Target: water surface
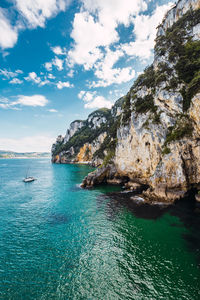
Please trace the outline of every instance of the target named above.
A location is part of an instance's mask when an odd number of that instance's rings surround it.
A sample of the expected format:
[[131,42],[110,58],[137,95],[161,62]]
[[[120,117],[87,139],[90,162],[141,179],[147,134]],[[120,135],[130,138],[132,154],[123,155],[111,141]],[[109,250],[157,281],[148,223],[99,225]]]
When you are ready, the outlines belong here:
[[[73,165],[52,165],[47,159],[39,160],[1,159],[0,165],[0,299],[9,299],[106,299],[200,299],[199,243],[199,211],[187,203],[169,210],[155,209],[137,206],[117,194],[109,193],[119,189],[105,186],[90,190],[83,190],[78,187],[82,179],[92,169],[87,166]],[[27,184],[21,182],[30,166],[30,175],[36,177],[37,181]]]

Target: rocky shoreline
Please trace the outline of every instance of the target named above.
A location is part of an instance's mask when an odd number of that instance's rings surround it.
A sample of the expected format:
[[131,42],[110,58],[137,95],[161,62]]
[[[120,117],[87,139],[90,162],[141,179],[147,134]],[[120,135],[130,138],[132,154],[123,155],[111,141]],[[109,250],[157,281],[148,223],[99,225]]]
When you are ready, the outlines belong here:
[[90,114],[86,120],[77,120],[72,122],[64,137],[59,136],[52,147],[52,163],[76,163],[87,162],[98,169],[87,175],[82,184],[82,188],[89,188],[101,184],[120,184],[133,191],[139,191],[146,202],[154,202],[173,203],[181,199],[191,191],[196,191],[196,201],[199,201],[200,181],[200,69],[199,61],[200,57],[200,0],[179,0],[167,14],[158,28],[155,47],[153,64],[144,70],[144,73],[140,75],[126,95],[117,100],[111,109],[100,109]]
[[[150,188],[148,184],[143,183],[129,180],[127,177],[120,177],[116,169],[113,165],[109,165],[105,167],[101,167],[90,173],[84,178],[81,187],[89,189],[101,184],[122,185],[125,190],[133,193],[137,198],[138,196],[142,197],[143,201],[150,204],[159,202],[166,203],[170,204],[186,196],[187,191],[182,190],[178,189],[169,189],[168,190],[166,186],[160,187],[156,191]],[[200,195],[197,196],[200,202]]]

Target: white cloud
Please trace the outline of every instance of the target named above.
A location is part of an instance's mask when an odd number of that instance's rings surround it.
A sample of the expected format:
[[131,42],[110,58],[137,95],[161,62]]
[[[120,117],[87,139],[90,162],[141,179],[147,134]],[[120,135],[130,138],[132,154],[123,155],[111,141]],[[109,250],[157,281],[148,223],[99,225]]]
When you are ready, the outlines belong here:
[[39,135],[37,136],[31,136],[20,138],[0,138],[0,149],[7,149],[11,151],[22,152],[50,152],[53,141],[54,143],[55,137],[51,137],[46,135]]
[[105,26],[99,22],[95,22],[95,18],[86,11],[84,12],[76,13],[73,23],[73,29],[71,35],[75,42],[74,47],[68,54],[70,59],[73,63],[80,64],[84,65],[85,69],[91,68],[94,63],[101,57],[102,53],[98,47],[103,46],[107,46],[114,42],[118,41],[119,37],[116,30],[113,30],[113,26]]
[[92,92],[84,91],[80,91],[78,95],[78,98],[84,100],[82,101],[87,102],[84,105],[85,108],[103,108],[101,107],[111,108],[113,104],[111,101],[107,100],[102,96],[96,96],[96,91]]
[[68,81],[64,82],[59,81],[56,85],[58,89],[62,89],[66,87],[67,88],[71,88],[75,85],[69,83]]
[[55,58],[52,62],[53,65],[56,66],[59,71],[63,70],[63,60],[58,58],[59,57],[55,57]]
[[46,62],[44,65],[47,71],[52,71],[52,66],[54,66],[60,71],[64,70],[63,69],[63,66],[64,60],[61,59],[57,57],[56,57],[50,62]]
[[17,31],[16,28],[11,26],[10,22],[6,16],[5,13],[5,9],[4,11],[1,7],[0,10],[0,46],[2,49],[11,48],[16,44],[18,37]]
[[135,72],[131,67],[119,68],[114,68],[115,63],[119,60],[119,58],[123,56],[123,51],[120,50],[112,51],[110,49],[106,49],[106,53],[103,59],[99,62],[95,64],[95,70],[94,72],[96,76],[99,80],[97,82],[93,82],[90,87],[105,87],[115,83],[115,84],[119,84],[130,81],[131,80],[135,77]]
[[4,97],[1,97],[0,100],[1,103],[8,103],[9,102],[8,98]]
[[19,97],[18,95],[18,100],[13,103],[15,105],[16,105],[31,106],[35,107],[38,106],[43,107],[47,105],[48,101],[45,96],[41,95],[37,95],[29,96],[20,95]]
[[2,97],[0,99],[0,108],[5,109],[12,109],[16,110],[16,107],[12,106],[11,103],[10,103],[8,98]]
[[9,99],[5,98],[0,98],[0,107],[4,109],[19,109],[18,106],[30,106],[35,107],[40,106],[38,107],[43,107],[47,105],[49,101],[47,100],[45,96],[41,95],[33,95],[31,96],[20,95],[16,96],[16,101],[10,101]]
[[84,91],[80,91],[78,95],[78,98],[81,99],[82,99],[82,98],[86,92]]
[[132,56],[136,56],[142,59],[148,59],[151,57],[153,48],[154,48],[154,41],[156,37],[157,27],[159,25],[167,11],[168,11],[172,4],[172,2],[171,2],[166,5],[158,6],[151,16],[147,15],[138,15],[133,19],[134,29],[134,33],[136,37],[135,41],[121,45],[121,48],[127,55]]
[[[82,0],[82,6],[79,13],[76,13],[73,22],[73,28],[71,35],[74,41],[73,47],[68,53],[68,66],[72,66],[76,64],[82,65],[85,70],[93,70],[97,80],[89,84],[89,87],[105,87],[114,84],[119,84],[127,82],[131,80],[135,77],[135,71],[130,67],[115,67],[115,64],[126,55],[132,57],[136,56],[143,60],[150,59],[154,45],[154,40],[156,36],[156,28],[171,5],[171,3],[157,7],[151,16],[141,13],[147,9],[147,2],[143,0],[94,0]],[[135,41],[118,45],[119,37],[118,27],[121,23],[125,26],[134,25],[134,29]]]
[[74,70],[72,68],[68,73],[67,75],[72,78],[74,75]]
[[25,80],[34,82],[35,83],[39,84],[41,82],[41,78],[37,76],[38,75],[34,72],[30,72],[27,77],[24,78]]
[[86,9],[91,13],[97,13],[100,22],[104,24],[112,23],[113,22],[115,26],[120,23],[126,25],[124,26],[128,26],[131,18],[131,16],[136,15],[140,12],[145,10],[147,9],[147,5],[145,1],[141,0],[134,0],[136,1],[130,0],[82,0],[82,2],[85,8]]
[[41,83],[40,81],[39,86],[42,86],[52,83],[47,79],[46,79],[42,81],[41,79]]
[[102,96],[96,96],[92,101],[88,102],[83,106],[86,108],[91,108],[89,109],[96,108],[103,108],[103,107],[111,109],[110,108],[112,107],[113,103],[111,101],[107,100]]
[[60,55],[65,55],[66,53],[66,51],[65,50],[61,50],[63,49],[59,46],[54,46],[56,47],[51,47],[51,50],[55,53],[53,54]]
[[23,82],[23,81],[17,78],[13,78],[9,83],[14,84],[22,84]]
[[119,36],[117,30],[116,30],[119,24],[123,24],[126,26],[130,23],[131,17],[146,9],[147,7],[145,1],[141,0],[109,0],[82,0],[83,6],[80,13],[75,14],[71,36],[74,40],[74,48],[68,52],[69,58],[72,64],[74,63],[83,65],[86,70],[92,68],[96,61],[102,58],[102,52],[100,48],[101,47],[109,46],[119,40]]
[[5,109],[15,109],[15,107],[13,107],[8,103],[0,103],[0,108]]
[[4,49],[8,48],[12,48],[16,43],[18,38],[19,31],[23,30],[27,28],[45,27],[46,20],[56,15],[60,12],[66,10],[72,0],[13,0],[14,5],[12,7],[12,13],[17,15],[16,21],[14,25],[11,25],[11,15],[8,14],[6,9],[0,8],[0,48]]
[[[30,72],[27,77],[25,77],[23,78],[27,81],[30,81],[35,83],[39,85],[40,87],[48,84],[49,84],[53,83],[49,81],[45,75],[43,79],[41,77],[37,76],[38,75],[34,72]],[[43,73],[39,73],[42,74],[43,76]]]
[[51,71],[52,69],[52,63],[50,62],[46,62],[44,66],[45,66],[46,70]]
[[24,18],[30,28],[43,27],[45,26],[45,20],[54,16],[59,12],[65,10],[67,6],[70,2],[69,0],[33,0],[15,0],[16,2],[16,7],[17,9]]
[[97,92],[90,92],[84,91],[80,91],[78,95],[78,98],[81,99],[86,102],[89,102],[93,100],[96,93]]
[[56,113],[59,112],[55,109],[49,109],[48,111],[52,113]]
[[19,69],[15,71],[17,74],[23,74],[23,71]]
[[[131,80],[135,77],[135,70],[130,67],[120,68],[111,68],[109,69],[103,64],[101,68],[96,70],[95,73],[95,75],[101,80],[91,82],[89,85],[90,89],[92,87],[106,87],[113,84],[121,84],[127,82]],[[104,71],[105,69],[105,73]]]
[[53,74],[49,73],[47,77],[50,79],[55,79],[56,78]]
[[14,71],[9,71],[5,69],[0,69],[0,75],[5,77],[9,79],[15,77],[19,76],[18,75],[23,73],[23,71],[21,70],[17,70],[13,72]]

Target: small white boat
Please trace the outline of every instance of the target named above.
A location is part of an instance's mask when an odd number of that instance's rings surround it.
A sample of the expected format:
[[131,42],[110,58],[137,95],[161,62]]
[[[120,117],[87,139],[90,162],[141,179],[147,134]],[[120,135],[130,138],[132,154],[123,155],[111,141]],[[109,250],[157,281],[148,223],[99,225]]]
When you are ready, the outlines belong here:
[[23,179],[23,182],[28,183],[26,182],[31,182],[37,180],[33,177],[25,177],[27,178]]
[[28,167],[26,174],[26,176],[23,180],[23,182],[27,183],[30,182],[34,181],[37,179],[31,176],[28,176],[29,171],[30,167]]

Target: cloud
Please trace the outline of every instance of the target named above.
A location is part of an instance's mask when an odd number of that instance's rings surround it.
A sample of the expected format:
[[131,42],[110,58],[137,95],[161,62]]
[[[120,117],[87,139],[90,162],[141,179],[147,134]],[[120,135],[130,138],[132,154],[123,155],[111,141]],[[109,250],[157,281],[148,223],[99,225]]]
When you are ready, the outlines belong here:
[[55,109],[49,109],[48,111],[52,113],[56,113],[59,112]]
[[41,81],[40,76],[39,78],[35,72],[30,72],[27,77],[24,78],[25,80],[34,82],[35,83],[39,84]]
[[1,98],[0,99],[0,108],[5,109],[19,110],[19,108],[15,107],[17,106],[12,105],[11,101],[10,103],[9,100],[10,99],[3,97]]
[[20,74],[23,74],[23,71],[21,70],[17,70],[13,72],[14,71],[9,71],[5,69],[0,69],[0,75],[5,77],[9,79],[15,77],[16,77]]
[[14,84],[22,84],[23,82],[23,81],[17,78],[13,78],[9,83]]
[[99,80],[97,82],[93,81],[90,85],[92,87],[105,87],[115,83],[115,84],[119,84],[130,81],[131,80],[135,77],[135,72],[131,67],[119,68],[114,68],[115,63],[124,55],[123,51],[120,50],[112,51],[108,48],[107,47],[105,57],[99,62],[94,65],[95,70],[94,73]]
[[74,75],[74,70],[72,69],[67,73],[67,77],[68,76],[72,78]]
[[0,108],[5,109],[19,110],[19,109],[13,106],[9,103],[0,103]]
[[[145,1],[141,0],[123,0],[125,1],[117,0],[113,1],[101,0],[82,0],[82,7],[79,13],[76,13],[73,22],[73,29],[70,36],[74,39],[74,44],[72,48],[68,53],[69,66],[70,65],[78,64],[83,66],[85,70],[89,70],[93,69],[94,73],[98,80],[94,81],[89,85],[92,87],[105,87],[115,83],[116,84],[120,84],[132,80],[135,76],[135,71],[129,67],[122,68],[122,67],[115,68],[114,66],[119,59],[125,55],[125,49],[117,49],[116,44],[119,40],[119,34],[117,30],[119,25],[129,26],[136,15],[147,9],[147,5]],[[111,45],[114,46],[111,52]]]
[[96,93],[97,92],[92,92],[80,91],[78,95],[78,98],[81,99],[86,102],[92,101],[92,100],[94,97]]
[[85,108],[103,108],[101,107],[111,108],[113,104],[111,101],[107,100],[102,96],[96,96],[96,92],[80,91],[78,95],[78,98],[84,100],[82,101],[87,102],[84,105]]
[[[11,48],[17,43],[18,37],[19,32],[27,28],[45,27],[46,20],[55,16],[61,11],[65,11],[71,2],[71,0],[16,0],[11,2],[15,3],[10,9],[12,14],[8,15],[6,8],[0,8],[0,48],[4,49]],[[11,25],[11,16],[15,14],[17,17],[14,25]]]
[[113,103],[111,101],[107,100],[102,96],[96,96],[92,101],[88,102],[83,106],[86,108],[91,108],[89,109],[98,108],[103,108],[103,107],[111,109],[110,108],[112,107]]
[[46,79],[42,81],[41,79],[41,83],[40,81],[39,86],[43,86],[49,84],[51,84],[51,82],[47,79]]
[[69,83],[71,82],[65,81],[67,82],[63,82],[59,81],[56,85],[58,89],[62,89],[66,87],[67,88],[71,88],[75,86],[72,84]]
[[17,104],[25,106],[31,106],[35,107],[38,106],[43,107],[47,105],[48,101],[45,96],[41,95],[26,96],[22,95],[17,97],[19,98],[18,99],[15,103],[14,101],[15,106]]
[[113,1],[101,0],[82,0],[82,7],[81,12],[75,14],[71,36],[74,41],[74,48],[68,52],[70,62],[83,65],[86,70],[91,68],[97,60],[101,59],[102,55],[102,51],[99,47],[107,47],[119,40],[119,35],[116,29],[120,23],[126,26],[130,23],[131,17],[136,15],[147,8],[145,1],[141,0],[123,0],[125,1],[117,0]]
[[52,63],[51,62],[47,62],[43,65],[45,66],[46,70],[51,71],[52,69]]
[[11,151],[22,152],[50,152],[53,141],[54,143],[55,138],[45,135],[39,135],[37,136],[31,136],[20,138],[0,138],[0,149],[7,149]]
[[60,55],[65,55],[66,53],[66,51],[65,50],[61,50],[63,49],[59,46],[54,46],[56,47],[51,47],[51,50],[55,53],[53,54]]
[[80,91],[78,95],[78,98],[81,99],[82,99],[84,95],[86,92],[84,91]]
[[16,44],[18,37],[17,30],[15,27],[11,26],[10,22],[7,17],[6,14],[6,10],[3,10],[1,7],[0,10],[0,46],[2,49],[11,48]]
[[122,0],[124,1],[118,0],[110,0],[112,1],[104,0],[82,0],[83,5],[85,9],[94,14],[95,12],[98,16],[99,22],[103,23],[101,24],[105,24],[114,23],[115,28],[118,24],[123,24],[126,26],[128,26],[130,22],[131,17],[138,14],[138,13],[147,9],[147,5],[145,1],[141,0]]
[[[82,0],[82,6],[79,12],[75,14],[73,22],[73,28],[71,34],[71,38],[75,41],[68,54],[68,66],[72,66],[76,64],[82,65],[85,70],[92,70],[97,79],[88,85],[91,87],[106,87],[113,84],[121,84],[132,80],[135,76],[135,71],[131,67],[115,66],[119,59],[126,56],[135,57],[146,60],[151,58],[154,45],[154,40],[156,36],[156,28],[161,21],[167,11],[170,7],[172,3],[165,5],[158,6],[151,16],[142,13],[147,10],[147,2],[142,0],[122,0]],[[131,42],[118,44],[120,38],[118,29],[120,24],[131,28],[130,25],[134,27],[133,34],[136,38]]]
[[74,40],[75,44],[73,49],[68,52],[69,58],[72,63],[81,64],[83,65],[85,69],[89,69],[100,57],[102,53],[98,47],[103,46],[107,46],[117,41],[118,41],[119,37],[115,29],[113,31],[113,27],[107,26],[106,27],[100,23],[95,21],[94,17],[89,14],[86,10],[85,12],[76,13],[73,23],[73,28],[71,36]]
[[63,66],[64,60],[61,59],[57,57],[56,57],[50,62],[46,62],[44,65],[47,71],[52,71],[52,66],[54,66],[60,71],[64,70],[63,69]]
[[54,16],[61,11],[64,11],[71,1],[67,0],[33,0],[15,0],[16,2],[16,7],[19,12],[23,17],[28,27],[33,28],[40,27],[44,27],[46,19],[50,18]]
[[55,79],[56,77],[52,74],[50,73],[46,76],[50,79]]
[[[38,84],[40,87],[48,84],[52,84],[52,82],[51,82],[47,79],[47,75],[46,77],[45,75],[43,79],[41,77],[37,76],[38,75],[34,72],[30,72],[27,77],[24,77],[25,80],[28,81]],[[50,77],[48,76],[50,78],[56,78],[54,77],[53,76],[51,73],[52,77],[51,75]],[[42,75],[43,75],[43,73],[39,73]]]
[[138,15],[134,18],[133,19],[134,29],[134,33],[136,37],[134,42],[132,42],[121,45],[121,50],[123,50],[127,55],[132,56],[138,57],[142,59],[148,59],[151,57],[155,42],[154,41],[156,37],[157,27],[159,25],[167,11],[168,11],[172,4],[172,2],[171,2],[166,5],[158,6],[151,16],[147,15]]
[[55,57],[55,58],[52,62],[53,65],[56,66],[59,71],[63,70],[63,60],[62,60],[57,57]]
[[43,107],[47,105],[49,101],[47,100],[45,96],[41,95],[34,95],[30,96],[18,95],[15,101],[9,101],[9,99],[5,98],[0,98],[0,107],[4,109],[19,109],[18,106],[28,106],[35,107],[40,106],[38,107]]

